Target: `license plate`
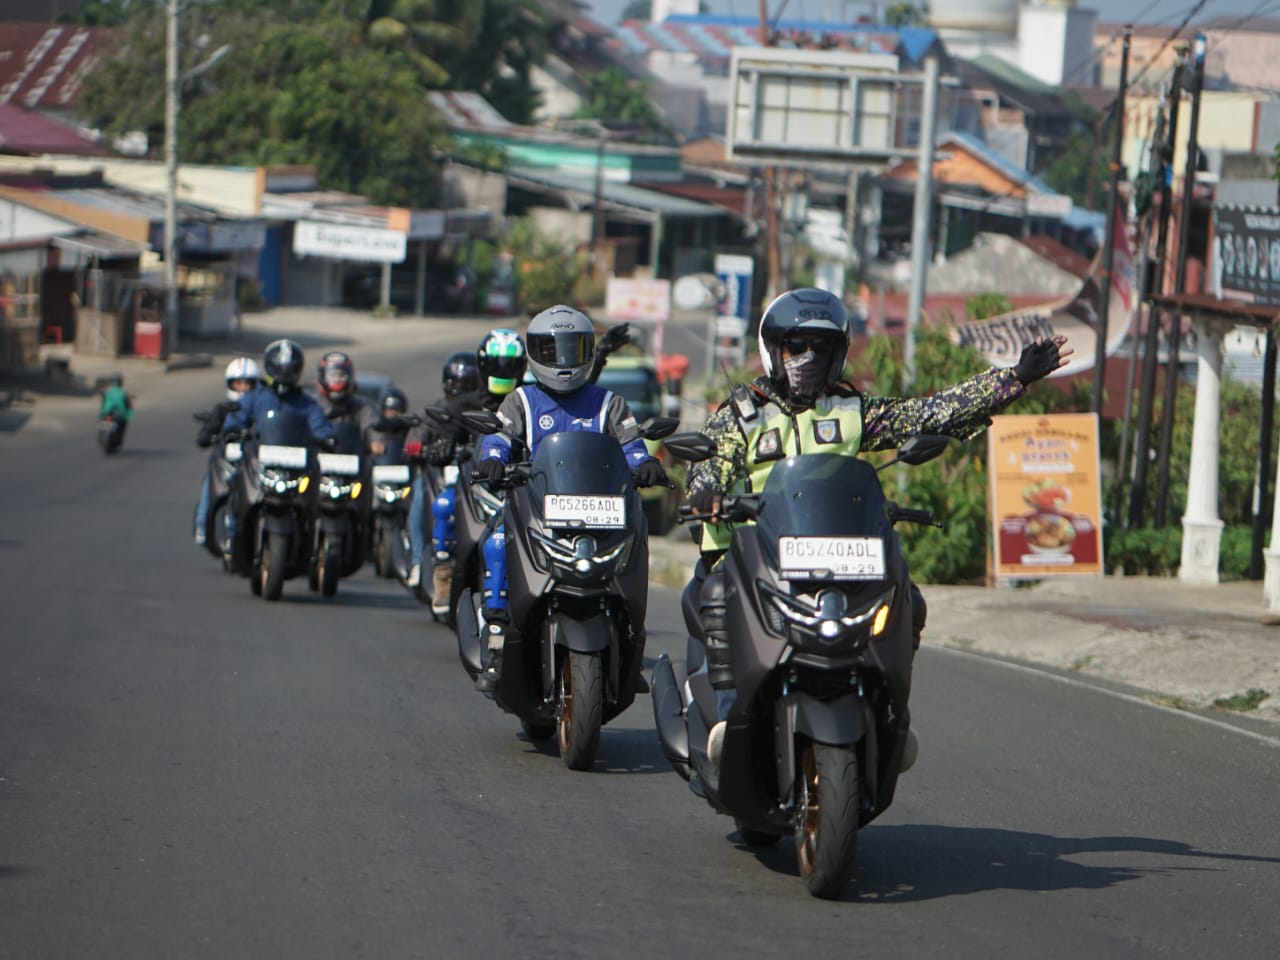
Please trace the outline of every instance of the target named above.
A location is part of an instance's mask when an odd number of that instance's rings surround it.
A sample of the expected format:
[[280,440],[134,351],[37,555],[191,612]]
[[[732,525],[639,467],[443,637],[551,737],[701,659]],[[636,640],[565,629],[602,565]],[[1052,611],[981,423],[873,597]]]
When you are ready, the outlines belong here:
[[458,466],[454,464],[449,464],[444,467],[442,473],[445,486],[452,486],[456,485],[459,479],[460,473]]
[[272,466],[296,469],[305,469],[307,462],[307,448],[301,447],[274,445],[262,445],[258,451],[258,459],[260,464],[264,466]]
[[625,509],[623,496],[595,495],[549,495],[544,496],[543,515],[547,525],[554,527],[598,528],[625,528]]
[[358,455],[351,454],[319,453],[318,458],[319,471],[323,474],[342,476],[351,476],[358,475],[360,471],[360,461]]
[[882,579],[885,575],[884,543],[880,537],[781,537],[778,542],[779,563],[780,571],[784,577],[799,579],[815,576],[830,576],[837,579],[860,580]]
[[410,477],[409,465],[375,465],[372,469],[372,480],[376,483],[397,484],[408,484]]

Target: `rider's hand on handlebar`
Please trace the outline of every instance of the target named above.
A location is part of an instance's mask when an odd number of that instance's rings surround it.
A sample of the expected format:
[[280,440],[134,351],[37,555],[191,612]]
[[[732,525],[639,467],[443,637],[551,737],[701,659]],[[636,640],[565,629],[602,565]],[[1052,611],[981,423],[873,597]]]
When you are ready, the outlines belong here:
[[719,514],[722,506],[722,495],[717,491],[710,488],[704,488],[693,493],[689,498],[690,504],[698,514],[714,516]]
[[488,458],[478,462],[475,467],[475,472],[477,476],[490,486],[499,482],[505,474],[505,464],[498,458]]
[[641,463],[633,472],[634,483],[640,487],[645,487],[670,484],[669,479],[660,462],[655,459],[650,459]]

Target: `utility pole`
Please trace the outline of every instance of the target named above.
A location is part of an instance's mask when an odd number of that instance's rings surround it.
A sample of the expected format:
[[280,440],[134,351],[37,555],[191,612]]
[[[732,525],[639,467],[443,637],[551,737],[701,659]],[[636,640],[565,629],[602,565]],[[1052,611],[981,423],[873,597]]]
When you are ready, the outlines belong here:
[[[1197,33],[1194,44],[1194,60],[1187,153],[1183,181],[1183,192],[1175,275],[1175,294],[1185,293],[1187,248],[1189,244],[1198,150],[1198,130],[1201,96],[1203,84],[1206,41],[1204,33]],[[1166,521],[1172,433],[1178,383],[1179,348],[1181,336],[1181,314],[1175,311],[1171,316],[1171,332],[1167,354],[1167,368],[1162,416],[1162,429],[1159,448],[1156,499],[1154,519],[1156,527],[1163,527]]]
[[[1146,485],[1149,457],[1150,435],[1160,334],[1161,309],[1150,308],[1148,312],[1148,324],[1145,337],[1138,411],[1134,444],[1134,467],[1128,514],[1128,525],[1131,529],[1143,526],[1146,501]],[[1156,253],[1150,268],[1153,272],[1152,293],[1163,294],[1166,271],[1167,239],[1173,198],[1172,189],[1172,160],[1178,133],[1182,78],[1186,48],[1179,51],[1170,82],[1168,134],[1167,139],[1159,145],[1161,160],[1159,169],[1160,203]]]
[[[778,167],[768,165],[763,172],[766,214],[767,287],[766,300],[770,303],[780,292],[780,279],[781,267],[779,227],[777,207],[777,185]],[[759,0],[758,11],[762,47],[774,47],[773,39],[768,22],[767,0]]]
[[929,262],[932,203],[932,172],[935,150],[939,69],[938,58],[929,55],[924,62],[923,94],[911,241],[912,274],[904,337],[904,391],[911,387],[915,378],[915,334],[920,322],[926,288],[926,279]]
[[1109,314],[1115,247],[1114,235],[1118,211],[1122,150],[1125,128],[1125,109],[1132,25],[1126,25],[1123,41],[1119,90],[1115,104],[1115,141],[1111,166],[1102,277],[1101,298],[1096,337],[1092,411],[1101,416],[1105,383],[1106,342],[1109,325]]
[[599,125],[594,189],[594,204],[591,237],[591,271],[593,280],[602,281],[604,272],[603,255],[602,249],[606,235],[604,202],[604,169],[605,147],[608,134],[606,127]]
[[179,104],[178,41],[178,26],[179,0],[167,0],[166,88],[165,136],[166,183],[163,262],[164,269],[165,296],[163,350],[167,354],[177,349],[178,342],[178,311],[176,213],[177,171],[177,128]]

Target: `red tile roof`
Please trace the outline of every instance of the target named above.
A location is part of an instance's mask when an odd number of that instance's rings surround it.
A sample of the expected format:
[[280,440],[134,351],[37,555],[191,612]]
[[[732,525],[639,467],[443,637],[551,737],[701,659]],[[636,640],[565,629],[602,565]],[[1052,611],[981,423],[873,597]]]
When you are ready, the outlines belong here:
[[12,103],[33,109],[48,110],[71,110],[78,99],[84,78],[113,44],[118,31],[112,28],[32,23],[10,22],[0,24],[0,103]]

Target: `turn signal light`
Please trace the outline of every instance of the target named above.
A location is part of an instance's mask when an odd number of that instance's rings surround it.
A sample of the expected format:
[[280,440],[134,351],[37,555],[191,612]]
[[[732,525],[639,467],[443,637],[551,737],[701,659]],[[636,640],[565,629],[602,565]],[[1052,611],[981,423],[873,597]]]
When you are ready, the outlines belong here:
[[299,493],[302,494],[306,492],[309,486],[310,479],[307,475],[299,479],[298,488]]
[[884,604],[879,607],[874,616],[871,629],[872,636],[879,636],[886,628],[890,612],[890,604]]
[[357,481],[352,484],[351,491],[351,499],[358,499],[362,489],[362,482]]

